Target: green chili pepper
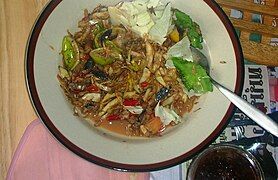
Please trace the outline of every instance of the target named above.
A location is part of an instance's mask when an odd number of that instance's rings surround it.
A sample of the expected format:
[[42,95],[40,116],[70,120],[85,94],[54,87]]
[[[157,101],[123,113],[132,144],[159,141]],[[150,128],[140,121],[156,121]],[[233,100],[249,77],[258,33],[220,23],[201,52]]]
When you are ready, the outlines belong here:
[[105,45],[111,49],[116,51],[120,53],[122,52],[122,49],[121,49],[114,43],[112,41],[106,40],[105,43]]
[[100,39],[101,37],[104,32],[105,31],[100,31],[102,32],[97,33],[94,39],[94,45],[96,49],[99,48],[103,47],[102,46]]
[[176,21],[175,22],[176,25],[179,30],[179,31],[186,32],[188,37],[190,41],[192,46],[196,48],[202,49],[203,48],[202,44],[203,40],[201,32],[199,25],[195,22],[193,22],[189,15],[185,14],[185,13],[178,10],[175,10]]
[[104,44],[107,48],[108,47],[113,50],[120,52],[122,52],[122,50],[115,44],[106,37],[109,37],[109,34],[108,33],[113,31],[110,31],[106,30],[108,31],[103,31],[99,33],[95,36],[94,41],[95,48],[100,48],[104,46]]
[[116,38],[119,33],[122,33],[126,31],[122,28],[118,27],[114,27],[111,29],[105,29],[101,26],[97,24],[98,26],[93,30],[94,38],[94,46],[96,49],[99,48],[103,47],[105,44],[105,46],[110,48],[119,52],[122,52],[122,48],[121,50],[116,44],[111,41],[111,37],[112,39]]
[[111,64],[116,60],[120,58],[120,54],[118,52],[111,50],[107,50],[110,52],[104,52],[107,51],[103,48],[100,48],[93,50],[90,52],[90,56],[91,56],[95,63],[103,66]]
[[101,23],[97,23],[99,24],[96,24],[94,30],[93,28],[92,33],[94,36],[94,44],[95,48],[101,48],[102,46],[100,40],[101,35],[102,35],[105,30],[105,29]]
[[67,70],[73,70],[79,62],[79,54],[78,47],[75,41],[69,36],[65,36],[63,39],[62,46],[62,53],[63,57],[64,65]]

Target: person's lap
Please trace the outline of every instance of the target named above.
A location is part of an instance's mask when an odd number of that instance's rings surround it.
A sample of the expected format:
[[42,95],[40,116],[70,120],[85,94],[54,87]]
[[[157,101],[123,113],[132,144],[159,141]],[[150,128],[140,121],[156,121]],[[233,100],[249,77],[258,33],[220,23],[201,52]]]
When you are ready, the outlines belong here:
[[79,179],[85,180],[87,179],[94,180],[94,179],[98,180],[121,179],[121,180],[128,179],[138,179],[142,180],[149,179],[149,173],[124,173],[111,170],[98,166],[79,157],[64,147],[55,140],[39,120],[34,120],[27,128],[19,144],[15,153],[7,175],[7,180],[14,180],[18,179],[22,180],[27,179],[53,180],[60,179],[74,180]]

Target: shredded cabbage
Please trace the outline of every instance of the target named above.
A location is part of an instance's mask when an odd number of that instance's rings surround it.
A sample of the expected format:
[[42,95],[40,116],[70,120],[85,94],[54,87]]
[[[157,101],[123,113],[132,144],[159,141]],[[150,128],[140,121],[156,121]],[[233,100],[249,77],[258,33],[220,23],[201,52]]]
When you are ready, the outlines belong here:
[[159,105],[160,104],[159,102],[155,108],[155,116],[160,118],[162,122],[165,125],[169,125],[173,120],[175,123],[179,123],[181,122],[181,118],[172,110]]
[[147,6],[149,8],[156,7],[160,5],[161,4],[160,0],[149,0]]
[[117,25],[121,24],[130,29],[134,32],[142,37],[147,34],[149,35],[151,39],[160,44],[164,42],[168,33],[172,26],[172,14],[171,5],[169,2],[166,6],[162,4],[160,0],[137,0],[130,2],[122,2],[119,6],[113,7],[108,7],[108,12],[109,12],[112,24]]
[[164,10],[162,17],[156,21],[155,22],[154,26],[151,28],[149,34],[151,39],[160,44],[164,44],[162,43],[166,40],[165,36],[166,37],[171,26],[172,18],[171,4],[169,3],[168,3]]
[[124,106],[126,110],[127,109],[130,113],[135,114],[141,114],[143,112],[143,108],[140,106]]
[[192,53],[190,47],[190,42],[187,36],[186,35],[183,39],[178,42],[168,50],[167,55],[167,59],[171,59],[171,57],[179,57],[187,61],[193,62],[193,58]]
[[110,15],[110,19],[112,24],[116,25],[120,25],[121,24],[125,26],[127,26],[129,23],[129,17],[128,17],[129,15],[122,10],[116,7],[108,7],[108,11]]

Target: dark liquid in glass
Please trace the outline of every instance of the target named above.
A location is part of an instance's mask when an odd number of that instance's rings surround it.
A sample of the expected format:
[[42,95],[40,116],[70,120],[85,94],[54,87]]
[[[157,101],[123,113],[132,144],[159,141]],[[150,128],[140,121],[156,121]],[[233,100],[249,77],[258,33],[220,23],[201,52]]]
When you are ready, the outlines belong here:
[[216,149],[203,156],[199,161],[194,173],[193,179],[200,180],[227,180],[260,180],[260,174],[256,170],[251,161],[242,154],[235,149],[230,149]]

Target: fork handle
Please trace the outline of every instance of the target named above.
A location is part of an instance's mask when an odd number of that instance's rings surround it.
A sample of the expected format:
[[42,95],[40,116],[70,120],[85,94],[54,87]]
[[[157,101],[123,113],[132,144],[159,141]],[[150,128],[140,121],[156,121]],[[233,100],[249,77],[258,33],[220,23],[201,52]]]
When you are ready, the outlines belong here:
[[253,120],[264,129],[268,131],[275,136],[278,137],[278,125],[277,123],[262,112],[236,94],[229,90],[225,87],[219,84],[219,83],[212,79],[212,84],[213,82],[214,86],[218,88],[221,93],[225,96],[236,106],[244,113]]

